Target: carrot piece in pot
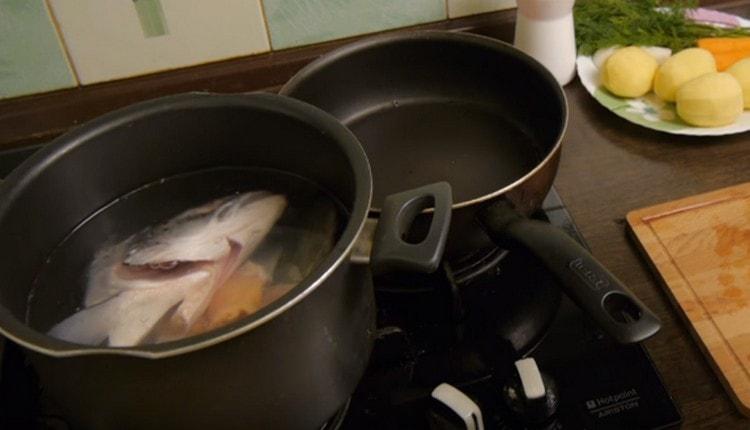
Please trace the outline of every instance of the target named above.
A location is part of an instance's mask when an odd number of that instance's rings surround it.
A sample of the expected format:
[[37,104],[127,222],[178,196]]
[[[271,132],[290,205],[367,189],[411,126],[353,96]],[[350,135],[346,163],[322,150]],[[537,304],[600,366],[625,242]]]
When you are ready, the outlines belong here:
[[263,290],[270,278],[265,269],[258,264],[248,261],[239,268],[215,293],[205,312],[192,327],[189,334],[193,335],[202,333],[225,325],[255,312],[263,306]]

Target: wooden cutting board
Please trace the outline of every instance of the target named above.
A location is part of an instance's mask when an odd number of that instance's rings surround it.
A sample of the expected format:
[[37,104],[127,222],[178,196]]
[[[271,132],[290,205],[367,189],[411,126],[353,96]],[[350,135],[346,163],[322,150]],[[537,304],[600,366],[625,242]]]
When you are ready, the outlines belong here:
[[716,372],[741,413],[750,417],[750,182],[712,192],[630,212],[627,217],[631,231],[645,254],[653,265],[673,302],[687,322],[693,335]]

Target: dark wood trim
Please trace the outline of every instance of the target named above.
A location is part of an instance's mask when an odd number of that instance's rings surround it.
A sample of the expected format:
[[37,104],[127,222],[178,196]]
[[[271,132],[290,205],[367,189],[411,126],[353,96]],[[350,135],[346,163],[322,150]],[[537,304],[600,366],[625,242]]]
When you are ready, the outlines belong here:
[[[243,92],[278,88],[306,64],[323,54],[355,39],[365,36],[240,58],[121,80],[47,93],[0,101],[0,148],[4,149],[46,142],[74,126],[107,112],[146,99],[188,91]],[[395,31],[419,29],[434,29],[475,32],[511,40],[515,13],[514,9],[492,13],[432,23]]]

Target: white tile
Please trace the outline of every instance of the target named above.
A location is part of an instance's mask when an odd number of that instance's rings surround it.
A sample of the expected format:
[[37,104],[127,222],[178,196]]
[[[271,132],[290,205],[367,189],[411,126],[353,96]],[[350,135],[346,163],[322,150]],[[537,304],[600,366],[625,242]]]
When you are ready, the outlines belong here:
[[516,7],[516,0],[448,0],[448,12],[449,18],[453,18],[476,14],[483,13]]
[[269,45],[260,0],[48,0],[57,20],[76,72],[82,84],[87,84],[126,77],[268,51]]

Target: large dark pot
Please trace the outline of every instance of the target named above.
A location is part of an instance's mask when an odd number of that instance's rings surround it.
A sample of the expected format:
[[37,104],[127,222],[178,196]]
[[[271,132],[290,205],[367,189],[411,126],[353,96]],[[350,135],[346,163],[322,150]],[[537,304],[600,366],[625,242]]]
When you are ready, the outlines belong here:
[[[0,242],[4,243],[0,265],[0,333],[24,347],[39,376],[40,384],[60,405],[75,429],[195,429],[218,428],[259,429],[315,429],[332,416],[347,400],[364,371],[372,345],[374,325],[374,303],[369,266],[350,263],[350,252],[368,215],[372,190],[369,163],[356,138],[333,118],[314,107],[289,98],[266,94],[240,95],[185,94],[138,104],[95,120],[57,139],[13,172],[0,187]],[[87,347],[55,339],[25,325],[27,301],[34,278],[51,251],[76,226],[101,207],[132,190],[166,177],[216,166],[272,168],[290,172],[313,181],[334,195],[346,208],[349,217],[331,254],[301,283],[282,298],[246,318],[215,331],[174,342],[127,348]],[[76,293],[63,283],[54,291],[59,303],[68,303]],[[397,220],[416,200],[406,195],[395,214]],[[445,235],[428,244],[439,254]],[[395,257],[418,262],[424,253],[414,257]]]

